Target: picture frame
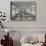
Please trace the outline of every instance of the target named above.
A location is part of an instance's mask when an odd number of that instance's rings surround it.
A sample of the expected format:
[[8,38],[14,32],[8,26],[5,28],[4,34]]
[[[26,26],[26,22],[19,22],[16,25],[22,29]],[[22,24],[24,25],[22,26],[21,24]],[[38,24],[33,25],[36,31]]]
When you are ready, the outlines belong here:
[[29,2],[25,1],[26,2],[22,1],[16,2],[18,1],[15,2],[13,1],[11,2],[10,3],[10,19],[14,21],[32,21],[36,20],[36,2],[32,1],[27,1]]

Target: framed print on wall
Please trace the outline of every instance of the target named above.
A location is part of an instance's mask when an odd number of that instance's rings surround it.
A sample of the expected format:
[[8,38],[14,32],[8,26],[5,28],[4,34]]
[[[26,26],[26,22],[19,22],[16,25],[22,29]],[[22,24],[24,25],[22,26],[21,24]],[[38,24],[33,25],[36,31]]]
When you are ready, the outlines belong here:
[[16,21],[32,21],[36,20],[36,2],[32,1],[27,1],[23,2],[25,1],[21,1],[17,2],[13,1],[9,4],[11,4],[10,8],[11,6],[10,13],[11,11],[10,15],[10,19]]

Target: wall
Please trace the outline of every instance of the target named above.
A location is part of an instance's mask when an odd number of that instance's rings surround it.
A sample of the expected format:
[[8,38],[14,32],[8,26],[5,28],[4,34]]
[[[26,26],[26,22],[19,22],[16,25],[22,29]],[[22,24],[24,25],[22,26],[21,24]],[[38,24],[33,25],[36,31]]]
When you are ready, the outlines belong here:
[[[37,16],[36,16],[36,21],[25,21],[25,22],[24,21],[12,21],[10,20],[10,3],[11,1],[18,1],[18,0],[0,0],[0,10],[1,10],[6,13],[7,19],[4,25],[5,25],[5,27],[46,27],[46,5],[45,5],[46,4],[46,0],[33,0],[37,2]],[[23,0],[21,0],[22,2]],[[30,2],[31,0],[29,0]],[[20,1],[20,0],[19,0]],[[26,0],[25,0],[26,1]],[[28,1],[28,0],[27,1]]]

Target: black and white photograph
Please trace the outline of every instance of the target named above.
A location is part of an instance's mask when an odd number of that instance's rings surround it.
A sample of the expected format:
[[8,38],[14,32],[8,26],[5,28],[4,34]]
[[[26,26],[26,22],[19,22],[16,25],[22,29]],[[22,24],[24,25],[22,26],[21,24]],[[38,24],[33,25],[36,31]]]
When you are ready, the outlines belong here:
[[45,3],[46,5],[46,0],[0,0],[0,46],[46,46],[46,20],[45,22],[46,18],[46,7]]
[[11,7],[10,11],[11,9],[11,18],[10,16],[11,20],[20,21],[31,21],[36,20],[36,2],[32,1],[28,2],[30,1],[24,1],[26,2],[22,1],[18,2],[13,2],[13,1],[9,4],[11,4],[10,8]]

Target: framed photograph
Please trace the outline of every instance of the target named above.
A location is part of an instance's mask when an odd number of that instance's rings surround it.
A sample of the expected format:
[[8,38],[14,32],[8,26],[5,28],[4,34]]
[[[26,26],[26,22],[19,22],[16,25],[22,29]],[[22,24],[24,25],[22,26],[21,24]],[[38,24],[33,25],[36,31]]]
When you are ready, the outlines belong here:
[[13,1],[9,4],[11,4],[10,9],[10,13],[11,11],[10,15],[10,19],[16,21],[32,21],[36,20],[36,2],[32,1],[24,1],[26,2],[22,1],[16,2],[18,1],[15,2]]

